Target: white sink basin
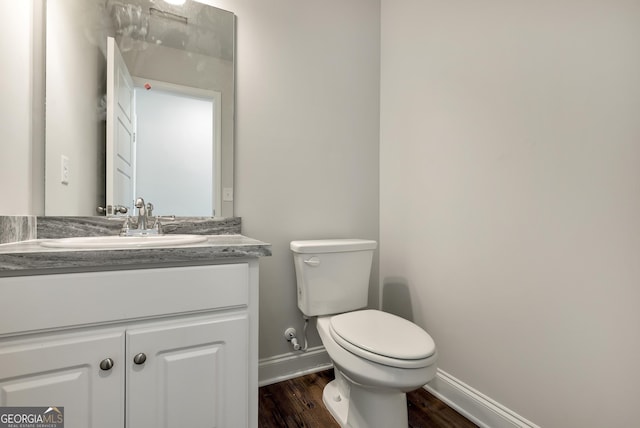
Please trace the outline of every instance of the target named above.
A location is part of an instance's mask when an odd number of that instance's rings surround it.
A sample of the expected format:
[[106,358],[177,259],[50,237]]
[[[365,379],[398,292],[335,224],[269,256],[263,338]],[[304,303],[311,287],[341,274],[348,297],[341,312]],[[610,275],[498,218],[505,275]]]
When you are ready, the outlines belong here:
[[53,248],[85,249],[126,248],[172,247],[203,242],[207,240],[207,236],[197,235],[188,235],[171,234],[167,235],[126,236],[109,236],[79,237],[45,240],[40,242],[41,246]]

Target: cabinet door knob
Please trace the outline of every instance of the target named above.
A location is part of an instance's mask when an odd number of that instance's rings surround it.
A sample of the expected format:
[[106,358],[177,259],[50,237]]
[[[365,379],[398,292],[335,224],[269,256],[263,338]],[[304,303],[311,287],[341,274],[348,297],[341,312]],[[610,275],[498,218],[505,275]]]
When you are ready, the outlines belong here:
[[100,362],[99,366],[101,370],[106,371],[110,370],[114,365],[114,361],[110,358],[106,358]]
[[138,354],[134,356],[133,360],[135,364],[139,365],[144,364],[147,358],[145,354],[143,353],[138,353]]

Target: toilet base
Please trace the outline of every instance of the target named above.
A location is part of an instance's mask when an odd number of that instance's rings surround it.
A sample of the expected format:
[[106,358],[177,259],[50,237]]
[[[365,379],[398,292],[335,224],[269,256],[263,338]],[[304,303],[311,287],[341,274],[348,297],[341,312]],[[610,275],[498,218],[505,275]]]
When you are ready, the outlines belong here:
[[340,392],[338,386],[338,380],[333,380],[327,384],[323,390],[323,402],[333,417],[340,425],[343,428],[347,427],[347,421],[349,401],[349,397],[343,397]]
[[402,392],[367,388],[350,382],[338,375],[336,380],[329,382],[323,390],[323,402],[335,420],[339,423],[342,428],[371,428],[408,427],[408,420],[406,394]]

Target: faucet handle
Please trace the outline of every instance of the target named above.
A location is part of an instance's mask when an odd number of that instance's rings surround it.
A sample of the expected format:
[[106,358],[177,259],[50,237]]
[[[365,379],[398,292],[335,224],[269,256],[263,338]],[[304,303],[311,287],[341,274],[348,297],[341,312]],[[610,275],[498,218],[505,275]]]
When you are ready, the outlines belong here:
[[160,220],[160,216],[156,216],[155,219],[153,226],[153,228],[157,233],[158,234],[163,234],[163,231],[162,226]]
[[153,212],[154,206],[151,202],[149,202],[146,204],[147,216],[149,217],[153,216]]
[[127,215],[123,224],[120,231],[119,235],[122,236],[126,236],[129,234],[130,230],[130,216]]
[[124,206],[118,205],[107,205],[106,207],[98,206],[96,210],[98,214],[102,215],[121,214],[125,214],[128,212],[128,208]]

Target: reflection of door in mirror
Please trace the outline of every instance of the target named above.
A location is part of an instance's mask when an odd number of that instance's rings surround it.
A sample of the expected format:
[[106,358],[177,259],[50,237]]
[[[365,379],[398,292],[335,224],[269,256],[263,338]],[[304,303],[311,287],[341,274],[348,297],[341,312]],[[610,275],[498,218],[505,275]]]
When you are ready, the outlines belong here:
[[154,204],[155,214],[185,216],[211,216],[218,212],[221,195],[216,190],[220,181],[220,107],[221,93],[146,80],[142,85],[142,80],[134,77],[136,104],[136,131],[135,192]]
[[133,176],[135,120],[135,104],[133,82],[129,72],[114,39],[109,36],[107,46],[107,104],[106,155],[106,203],[107,215],[115,214],[120,207],[125,207],[129,213],[133,213],[134,183]]
[[134,91],[132,80],[114,39],[108,39],[106,198],[108,214],[116,214],[116,207],[123,206],[133,213],[133,197],[141,197],[154,204],[156,215],[199,216],[215,215],[215,207],[219,205],[219,193],[214,190],[219,179],[220,140],[219,123],[220,107],[220,93],[161,82],[136,78],[137,86]]

